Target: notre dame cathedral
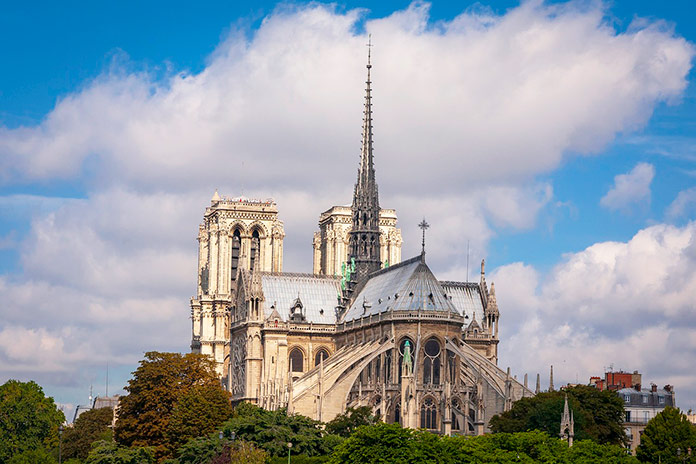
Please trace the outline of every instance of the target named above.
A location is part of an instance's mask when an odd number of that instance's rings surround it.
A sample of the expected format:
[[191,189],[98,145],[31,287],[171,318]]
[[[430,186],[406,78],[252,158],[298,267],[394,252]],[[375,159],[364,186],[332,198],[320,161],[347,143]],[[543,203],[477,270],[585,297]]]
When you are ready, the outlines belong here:
[[[425,238],[421,255],[401,261],[401,233],[397,226],[396,210],[380,208],[373,158],[370,62],[368,54],[366,89],[359,170],[351,207],[334,206],[320,215],[319,230],[313,237],[313,274],[282,272],[284,228],[274,201],[222,197],[216,191],[199,227],[198,295],[191,300],[192,351],[213,356],[222,381],[236,402],[248,401],[268,409],[281,408],[327,422],[350,407],[369,406],[383,421],[445,434],[483,434],[491,417],[509,408],[514,400],[535,394],[524,385],[497,367],[499,313],[493,284],[488,287],[482,262],[479,282],[439,281],[426,263]],[[427,223],[422,223],[424,238]]]

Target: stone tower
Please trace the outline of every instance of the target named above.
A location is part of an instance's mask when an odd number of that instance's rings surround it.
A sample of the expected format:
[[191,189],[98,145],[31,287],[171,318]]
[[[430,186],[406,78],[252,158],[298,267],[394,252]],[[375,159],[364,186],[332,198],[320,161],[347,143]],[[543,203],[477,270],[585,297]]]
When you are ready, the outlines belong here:
[[199,227],[198,239],[199,243],[198,278],[197,295],[191,299],[192,336],[191,346],[192,352],[207,354],[215,359],[219,376],[226,376],[224,361],[229,352],[230,308],[236,300],[237,281],[242,271],[282,272],[282,264],[284,229],[283,222],[278,219],[278,209],[273,199],[261,200],[242,198],[223,198],[216,191]]
[[381,266],[380,245],[380,231],[379,224],[380,210],[377,185],[375,177],[373,150],[371,92],[371,84],[370,73],[371,67],[370,54],[368,51],[366,92],[362,136],[361,156],[351,209],[352,217],[352,229],[349,236],[349,251],[350,261],[355,260],[355,273],[353,281],[358,282],[372,272],[379,270]]

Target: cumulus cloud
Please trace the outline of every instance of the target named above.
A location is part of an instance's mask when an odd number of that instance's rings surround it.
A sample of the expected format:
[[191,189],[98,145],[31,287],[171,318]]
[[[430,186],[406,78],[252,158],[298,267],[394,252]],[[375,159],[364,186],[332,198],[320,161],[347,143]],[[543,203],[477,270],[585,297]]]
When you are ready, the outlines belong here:
[[[556,168],[564,151],[591,153],[600,149],[618,133],[645,123],[656,103],[679,96],[684,89],[694,48],[684,40],[650,23],[619,34],[604,21],[602,9],[583,9],[575,4],[552,6],[528,2],[500,17],[464,14],[451,21],[429,26],[427,4],[415,4],[388,17],[365,22],[365,29],[374,36],[373,68],[376,148],[381,183],[393,190],[403,189],[404,179],[417,179],[435,193],[460,190],[461,185],[527,177]],[[64,97],[39,126],[0,131],[1,172],[28,180],[80,176],[86,157],[95,156],[100,182],[127,182],[141,189],[192,189],[207,183],[253,187],[304,184],[314,189],[325,188],[335,181],[336,171],[352,173],[356,161],[363,80],[365,34],[356,34],[360,11],[339,14],[324,5],[277,12],[268,17],[250,40],[235,32],[219,46],[208,67],[198,74],[178,73],[158,82],[151,74],[114,70],[87,85],[81,92]],[[424,158],[439,160],[422,170]]]
[[[86,380],[74,374],[90,363],[112,362],[132,366],[146,349],[186,350],[190,334],[188,300],[195,288],[196,233],[203,211],[215,187],[225,194],[276,198],[286,230],[285,270],[311,270],[311,238],[319,213],[332,205],[349,203],[359,154],[366,34],[373,34],[373,97],[376,165],[382,206],[397,208],[404,235],[404,257],[420,252],[418,223],[424,214],[432,225],[428,240],[428,262],[448,278],[464,279],[467,238],[473,263],[483,257],[497,227],[523,231],[535,226],[539,214],[553,199],[553,186],[536,178],[556,168],[565,153],[595,154],[619,132],[633,131],[647,121],[657,103],[678,98],[685,88],[694,46],[655,23],[646,22],[619,33],[604,20],[601,5],[526,3],[499,16],[477,10],[434,24],[429,20],[427,4],[418,3],[387,17],[365,21],[360,9],[342,13],[323,5],[281,8],[267,17],[250,37],[235,30],[220,44],[201,73],[175,72],[162,79],[132,63],[114,65],[101,76],[62,98],[38,126],[0,129],[0,183],[31,185],[60,179],[85,185],[85,198],[62,200],[32,215],[31,232],[23,239],[7,243],[19,248],[21,271],[0,277],[0,289],[7,302],[0,325],[0,371],[19,372],[27,361],[10,340],[25,340],[27,356],[43,360],[37,369],[53,374],[50,381],[73,385]],[[0,202],[16,206],[36,199],[3,197]],[[532,268],[521,266],[530,282],[539,277]],[[526,305],[544,296],[530,293]]]
[[655,174],[654,166],[648,163],[639,163],[628,173],[615,176],[614,181],[614,185],[600,201],[600,205],[611,210],[620,210],[628,208],[638,203],[649,203],[650,199],[651,191],[650,187]]
[[650,375],[643,381],[676,385],[681,407],[694,407],[696,399],[692,386],[696,378],[689,365],[696,355],[694,339],[696,320],[694,297],[696,293],[696,223],[692,222],[682,227],[660,224],[641,230],[627,242],[605,242],[595,244],[579,252],[569,254],[544,277],[531,266],[515,263],[497,268],[490,278],[496,280],[496,291],[501,311],[501,362],[547,374],[550,364],[554,364],[555,374],[564,382],[587,381],[590,375],[601,375],[604,368],[610,364],[629,371],[638,370]]

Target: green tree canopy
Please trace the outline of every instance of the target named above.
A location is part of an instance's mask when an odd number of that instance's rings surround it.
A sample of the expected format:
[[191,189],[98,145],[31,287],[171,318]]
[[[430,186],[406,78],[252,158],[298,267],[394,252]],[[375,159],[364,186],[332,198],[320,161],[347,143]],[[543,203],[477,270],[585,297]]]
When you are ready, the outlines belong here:
[[218,430],[225,421],[231,417],[233,410],[230,400],[230,395],[217,384],[207,384],[205,385],[195,385],[181,395],[174,406],[165,434],[168,441],[173,448],[178,448],[192,438],[207,435]]
[[430,433],[404,428],[398,424],[386,424],[381,422],[371,426],[364,426],[357,429],[351,436],[338,446],[329,462],[333,464],[344,463],[443,463],[453,462],[444,451],[443,442],[439,436]]
[[101,441],[93,443],[93,447],[84,463],[87,464],[153,464],[156,462],[154,457],[153,450],[147,447],[130,447],[121,446],[112,441]]
[[7,464],[57,464],[57,459],[49,451],[43,448],[37,448],[39,449],[28,450],[15,455],[7,461]]
[[637,458],[643,462],[680,463],[687,462],[696,463],[696,429],[679,409],[668,406],[661,412],[649,421],[641,437],[640,444],[637,449]]
[[[221,388],[215,369],[214,361],[206,355],[153,352],[147,352],[125,389],[129,394],[121,398],[119,406],[119,417],[116,425],[115,438],[121,444],[126,446],[153,447],[155,455],[158,459],[170,456],[177,443],[170,442],[167,435],[174,410],[179,405],[177,413],[180,420],[188,414],[185,403],[190,405],[203,398],[194,392],[188,395],[193,387],[200,388],[199,393],[207,388]],[[209,421],[214,423],[220,416],[215,413],[212,418],[202,416],[199,420],[203,422]]]
[[228,438],[234,431],[237,438],[253,443],[273,456],[287,456],[287,442],[293,442],[292,454],[305,454],[309,456],[316,456],[329,454],[336,445],[341,441],[340,437],[324,433],[320,427],[320,423],[301,415],[288,415],[285,409],[274,411],[269,411],[245,402],[235,407],[232,418],[224,424],[224,434]]
[[53,399],[45,396],[41,387],[33,381],[25,382],[10,380],[0,387],[0,463],[7,463],[12,456],[29,451],[51,448],[53,444],[57,445],[57,436],[58,426],[65,421],[63,413],[57,409]]
[[591,386],[574,386],[561,391],[545,392],[529,398],[523,398],[513,404],[512,409],[492,418],[489,425],[494,433],[511,433],[537,430],[545,432],[552,436],[558,436],[565,397],[567,393],[570,407],[574,414],[576,440],[591,439],[599,443],[623,445],[626,439],[622,425],[624,417],[623,402],[614,391],[601,391]]
[[91,450],[91,445],[95,442],[100,440],[109,441],[112,439],[112,431],[110,427],[113,419],[113,410],[108,407],[89,410],[79,415],[71,428],[66,428],[63,437],[63,456],[65,459],[74,458],[85,459]]
[[368,406],[362,406],[357,408],[347,408],[346,412],[337,416],[331,421],[326,424],[326,431],[343,437],[349,437],[359,426],[366,425],[372,425],[378,422],[378,417],[372,413],[372,409]]
[[634,464],[638,461],[618,445],[601,445],[589,440],[580,441],[569,448],[566,442],[539,431],[516,433],[503,433],[475,436],[440,437],[429,432],[406,429],[397,424],[379,424],[361,427],[355,433],[338,447],[329,462],[333,464],[344,463],[360,464],[365,463],[436,463],[448,464],[501,463],[584,464],[597,463]]

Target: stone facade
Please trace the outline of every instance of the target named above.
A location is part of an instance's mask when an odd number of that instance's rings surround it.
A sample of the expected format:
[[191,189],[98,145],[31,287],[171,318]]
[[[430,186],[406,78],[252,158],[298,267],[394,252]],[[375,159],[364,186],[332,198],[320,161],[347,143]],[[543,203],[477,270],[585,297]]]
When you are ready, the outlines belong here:
[[216,193],[199,229],[198,295],[191,300],[192,350],[214,356],[223,383],[235,402],[248,401],[269,409],[286,409],[326,422],[353,406],[369,405],[384,421],[446,434],[485,434],[491,416],[510,409],[515,400],[535,394],[497,366],[499,314],[494,285],[487,286],[483,262],[479,282],[438,281],[426,263],[425,234],[421,254],[401,262],[401,232],[396,227],[396,211],[380,208],[372,153],[372,113],[368,59],[368,73],[359,170],[351,207],[332,207],[320,216],[318,233],[314,237],[314,274],[282,272],[283,227],[273,200],[223,199]]
[[[351,206],[334,206],[322,213],[319,220],[319,231],[314,233],[313,248],[314,252],[313,269],[314,274],[341,275],[341,265],[349,261],[349,237],[352,229]],[[392,209],[381,209],[379,215],[380,243],[380,253],[383,265],[392,265],[401,262],[401,247],[402,241],[401,230],[396,227],[397,219],[396,211]]]
[[273,200],[256,200],[244,198],[222,198],[216,191],[200,225],[198,235],[199,248],[197,294],[191,301],[192,315],[192,339],[191,348],[193,352],[211,355],[216,361],[218,373],[222,376],[227,374],[226,370],[230,338],[230,309],[236,300],[238,274],[242,269],[275,272],[282,272],[283,241],[284,235],[283,223],[278,218],[277,206]]

